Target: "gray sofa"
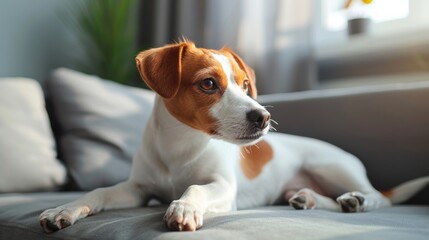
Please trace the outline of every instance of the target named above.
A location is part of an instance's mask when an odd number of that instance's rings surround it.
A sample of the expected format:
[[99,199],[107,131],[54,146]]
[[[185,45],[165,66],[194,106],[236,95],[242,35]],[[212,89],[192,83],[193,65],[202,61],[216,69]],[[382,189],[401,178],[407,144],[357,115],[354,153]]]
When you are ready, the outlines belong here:
[[[34,81],[27,79],[12,79],[0,80],[0,114],[10,118],[1,122],[0,129],[6,129],[9,135],[0,134],[0,193],[0,239],[345,239],[427,239],[429,235],[429,189],[427,188],[405,204],[366,213],[348,214],[319,210],[298,211],[286,206],[267,206],[229,213],[207,214],[203,228],[193,233],[167,231],[161,219],[167,206],[155,204],[150,207],[102,212],[79,221],[75,225],[51,234],[44,234],[38,223],[38,216],[44,209],[54,207],[76,199],[87,191],[97,187],[110,185],[127,178],[131,164],[130,159],[140,141],[144,124],[150,112],[153,94],[147,91],[118,85],[66,69],[57,69],[47,83],[45,91],[48,112],[44,113],[40,106],[45,104],[40,98],[41,92]],[[377,189],[386,190],[406,180],[429,175],[429,82],[420,82],[345,89],[323,90],[260,96],[259,101],[268,107],[273,117],[278,123],[277,131],[318,138],[332,143],[358,156],[367,168],[369,178]],[[24,127],[42,129],[28,136],[19,132]],[[16,152],[10,142],[15,136],[20,139]],[[35,148],[40,150],[38,159],[30,158]],[[18,128],[9,126],[12,119],[22,125]],[[51,129],[45,128],[49,113]],[[1,98],[1,91],[7,92],[8,99]],[[25,109],[25,113],[13,113],[17,110]],[[36,105],[37,111],[26,105]],[[36,166],[43,166],[43,172]]]

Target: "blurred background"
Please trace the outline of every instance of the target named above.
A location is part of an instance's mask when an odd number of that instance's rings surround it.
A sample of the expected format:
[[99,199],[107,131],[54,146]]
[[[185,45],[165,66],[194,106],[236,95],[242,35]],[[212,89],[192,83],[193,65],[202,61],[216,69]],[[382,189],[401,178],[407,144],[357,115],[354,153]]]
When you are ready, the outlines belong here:
[[120,1],[104,0],[71,1],[63,0],[1,0],[0,5],[0,76],[22,76],[34,78],[41,82],[48,78],[50,70],[63,66],[129,85],[142,86],[135,67],[134,57],[139,51],[173,42],[185,37],[195,42],[198,46],[208,48],[220,48],[225,45],[235,50],[256,71],[259,93],[264,94],[382,83],[400,81],[420,81],[429,78],[429,1],[425,0],[299,0],[126,0]]

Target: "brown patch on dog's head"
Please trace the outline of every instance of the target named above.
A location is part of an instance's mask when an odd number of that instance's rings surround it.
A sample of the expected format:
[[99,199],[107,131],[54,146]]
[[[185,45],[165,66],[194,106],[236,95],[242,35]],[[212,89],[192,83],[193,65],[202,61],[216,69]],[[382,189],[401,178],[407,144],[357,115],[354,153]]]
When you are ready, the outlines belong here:
[[257,98],[256,77],[256,76],[253,69],[246,64],[237,54],[230,49],[226,47],[223,47],[220,51],[226,55],[230,55],[233,59],[236,64],[238,64],[239,68],[244,72],[246,77],[245,78],[241,77],[235,78],[239,81],[241,80],[241,82],[236,82],[239,86],[243,86],[243,80],[247,80],[249,84],[249,92],[252,98],[255,99]]
[[136,64],[142,78],[150,88],[156,92],[162,97],[166,99],[173,98],[176,94],[181,82],[182,61],[183,53],[187,48],[193,47],[193,43],[184,42],[184,43],[169,45],[159,48],[155,48],[140,52],[136,57]]
[[241,147],[241,158],[240,165],[243,172],[245,176],[249,179],[253,179],[260,175],[264,167],[268,162],[272,160],[273,156],[273,151],[270,145],[266,141],[262,140],[255,145],[245,147]]
[[[244,85],[244,81],[248,79],[249,85],[249,89],[253,97],[256,97],[256,88],[254,85],[254,73],[237,55],[230,50],[224,48],[219,51],[201,48],[197,48],[192,42],[186,41],[175,44],[173,44],[158,48],[150,49],[139,53],[136,58],[137,67],[143,80],[147,83],[148,86],[162,97],[168,110],[175,118],[191,127],[205,132],[209,134],[215,134],[217,126],[215,118],[210,114],[210,110],[213,105],[219,102],[224,92],[228,86],[228,78],[225,73],[220,62],[216,60],[213,54],[223,55],[229,60],[234,73],[234,76],[239,86]],[[212,79],[218,88],[218,90],[210,94],[202,91],[200,85],[201,81],[206,79]]]

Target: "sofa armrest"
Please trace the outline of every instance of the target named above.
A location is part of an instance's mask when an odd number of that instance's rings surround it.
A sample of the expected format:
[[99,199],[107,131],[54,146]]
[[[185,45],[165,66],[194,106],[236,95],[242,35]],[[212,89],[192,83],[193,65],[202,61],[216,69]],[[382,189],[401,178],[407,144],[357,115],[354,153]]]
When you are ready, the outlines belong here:
[[[381,190],[387,190],[403,182],[417,177],[429,175],[429,81],[425,82],[393,84],[367,87],[340,89],[320,90],[260,96],[258,100],[261,104],[268,107],[273,119],[279,123],[275,128],[280,132],[316,138],[332,143],[359,157],[367,168],[368,176],[375,187]],[[424,202],[429,204],[429,191],[427,187],[423,193],[427,197]]]

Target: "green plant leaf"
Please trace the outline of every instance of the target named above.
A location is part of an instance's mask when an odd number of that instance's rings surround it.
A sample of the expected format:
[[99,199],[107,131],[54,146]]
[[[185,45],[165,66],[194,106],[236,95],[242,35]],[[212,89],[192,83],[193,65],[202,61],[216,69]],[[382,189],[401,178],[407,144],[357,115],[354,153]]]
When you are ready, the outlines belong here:
[[137,0],[85,0],[77,3],[76,17],[72,20],[78,27],[79,40],[84,48],[85,58],[79,61],[79,68],[87,70],[91,74],[95,74],[103,78],[126,84],[135,84],[134,78],[138,76],[135,64],[134,58],[138,51],[136,42],[137,38],[137,16],[136,12]]

